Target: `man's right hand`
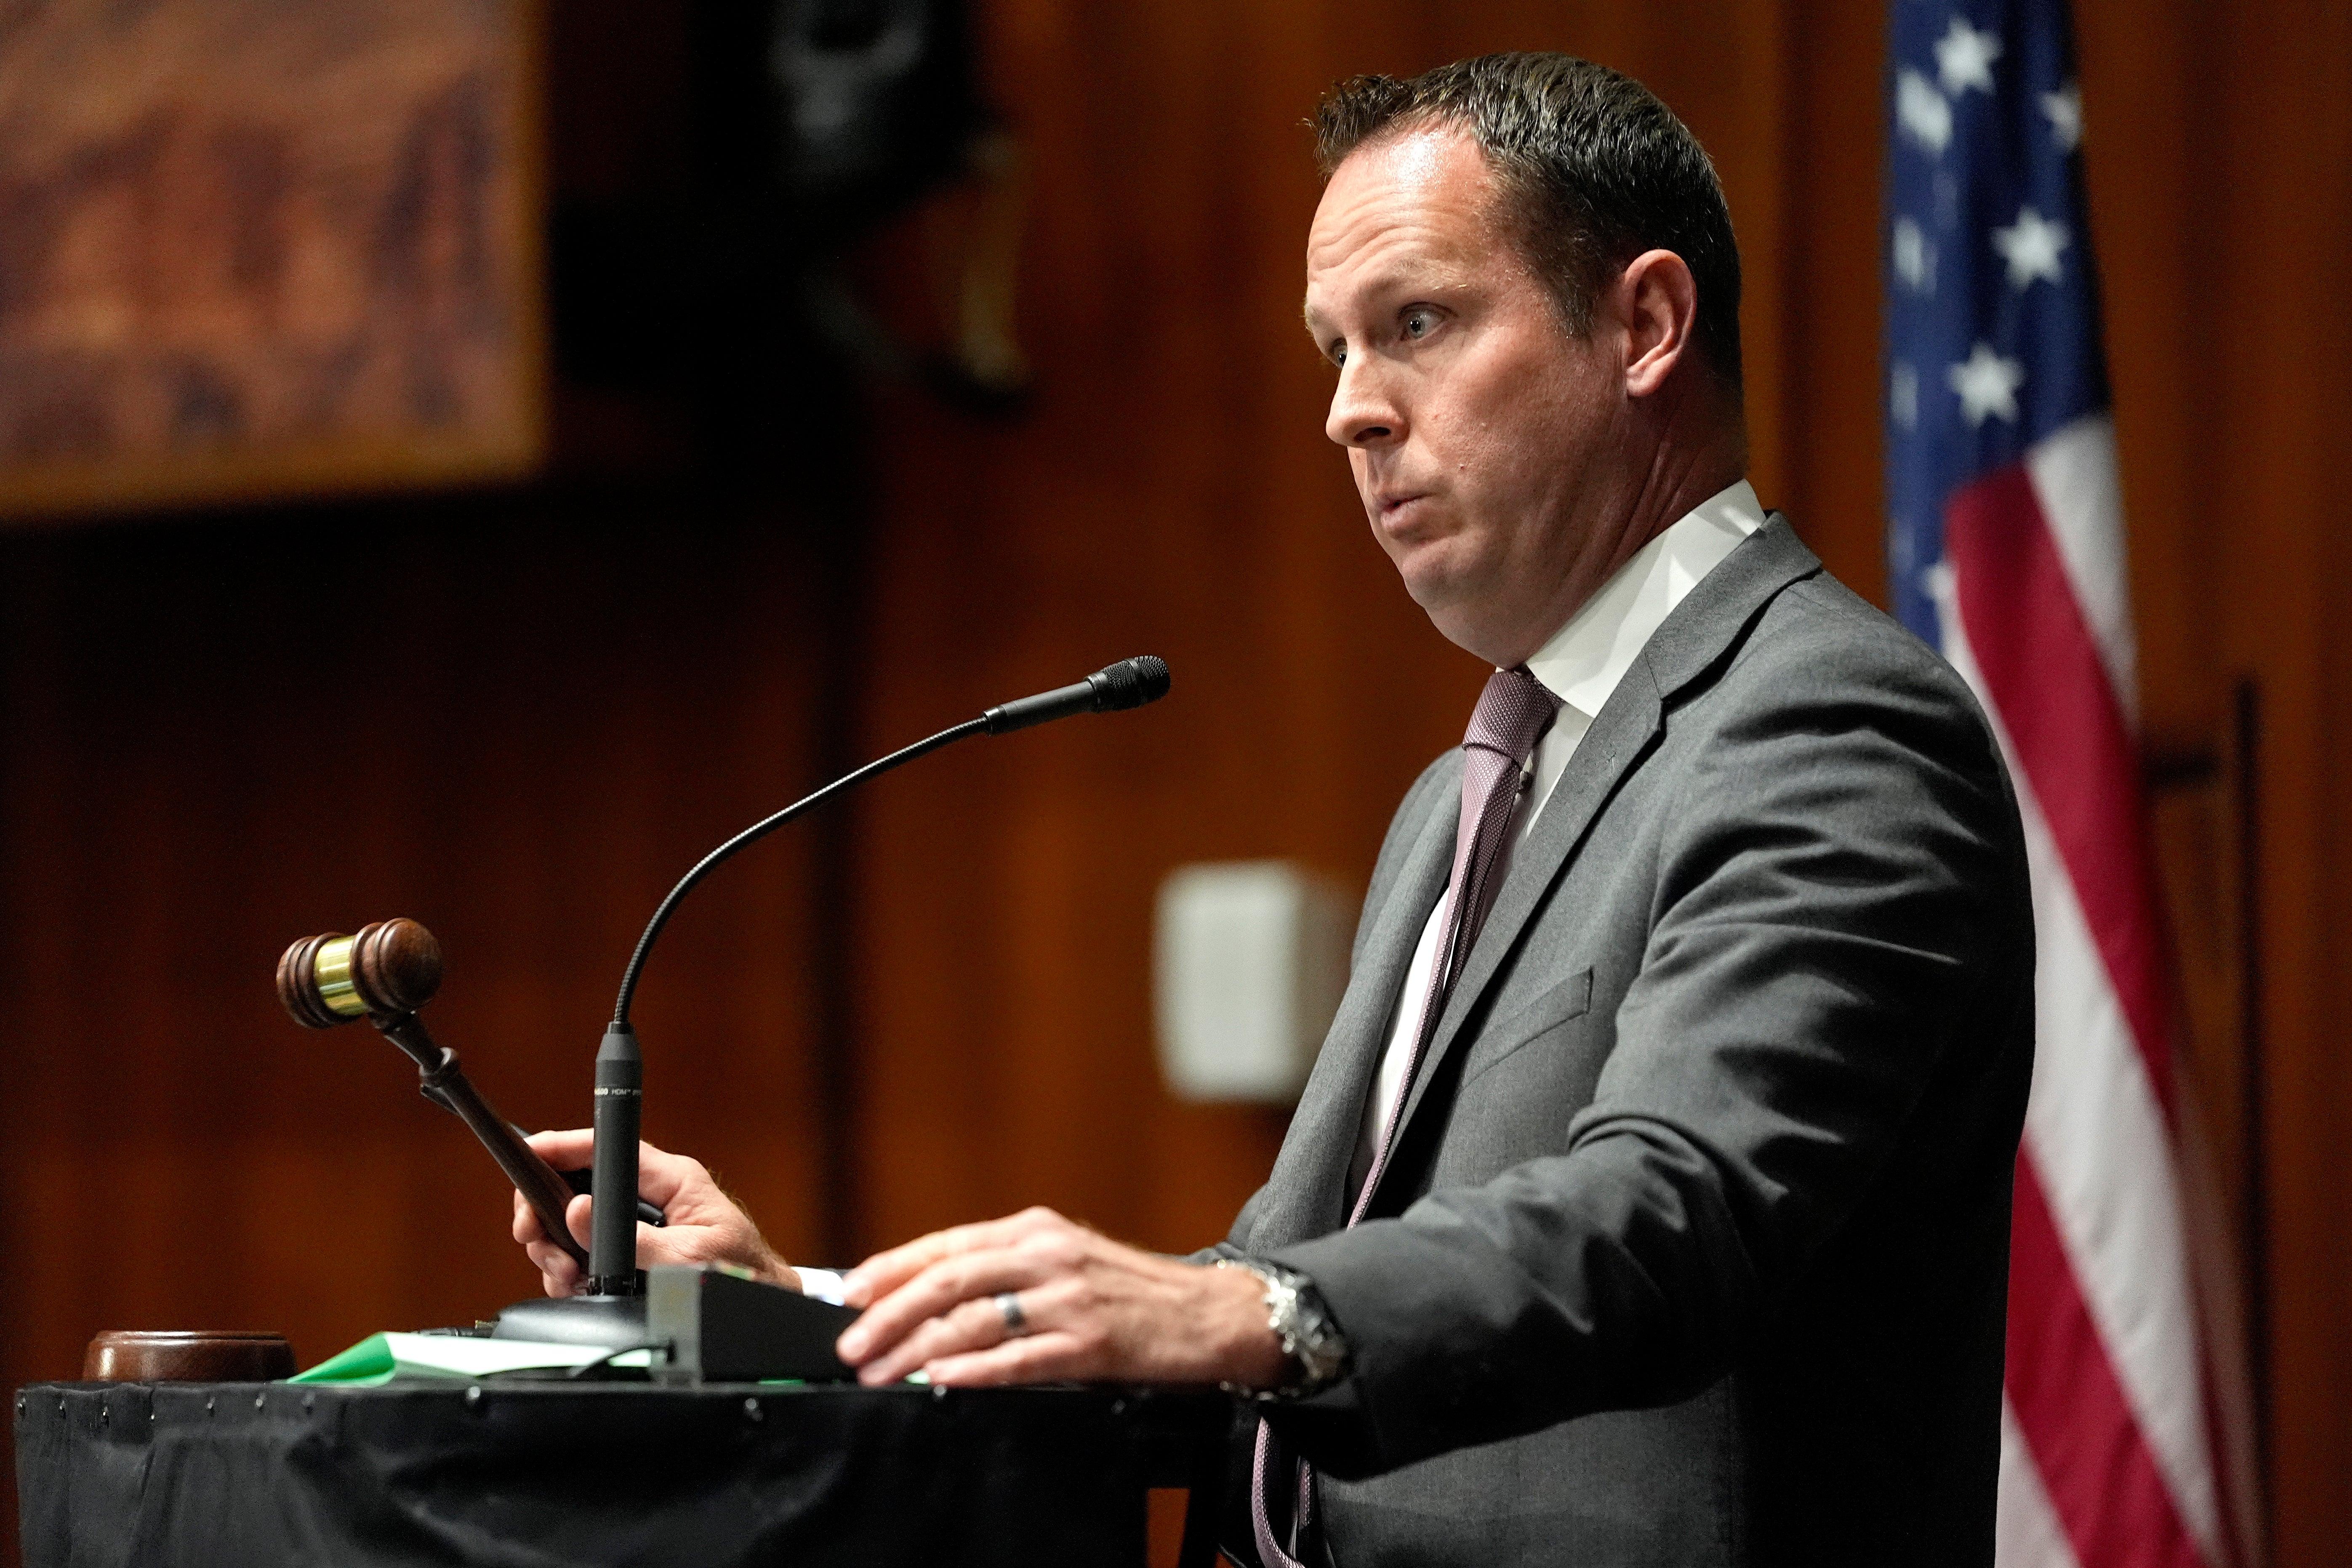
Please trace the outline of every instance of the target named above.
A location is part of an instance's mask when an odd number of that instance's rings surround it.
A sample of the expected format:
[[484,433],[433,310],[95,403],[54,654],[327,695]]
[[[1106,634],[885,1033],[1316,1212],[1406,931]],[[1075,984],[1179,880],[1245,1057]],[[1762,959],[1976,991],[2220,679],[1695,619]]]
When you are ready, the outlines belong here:
[[[639,1195],[664,1210],[667,1223],[659,1228],[637,1222],[637,1267],[668,1263],[725,1263],[746,1268],[758,1279],[793,1289],[802,1289],[798,1276],[762,1237],[751,1219],[719,1187],[701,1163],[640,1142]],[[562,1298],[579,1293],[583,1271],[571,1257],[548,1238],[530,1204],[518,1192],[514,1196],[513,1235],[541,1272],[546,1295]],[[557,1171],[587,1168],[592,1159],[593,1131],[583,1129],[536,1133],[527,1141]],[[583,1249],[589,1244],[594,1196],[583,1194],[572,1197],[564,1215],[567,1226]]]

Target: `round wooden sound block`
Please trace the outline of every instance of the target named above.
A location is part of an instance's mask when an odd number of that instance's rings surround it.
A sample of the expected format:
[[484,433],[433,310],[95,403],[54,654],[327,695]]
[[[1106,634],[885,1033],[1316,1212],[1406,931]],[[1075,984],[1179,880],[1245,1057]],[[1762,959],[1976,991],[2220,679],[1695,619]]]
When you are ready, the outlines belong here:
[[135,1382],[268,1382],[291,1377],[297,1368],[290,1344],[282,1335],[270,1332],[226,1331],[106,1331],[93,1337],[87,1348],[82,1375],[85,1381]]

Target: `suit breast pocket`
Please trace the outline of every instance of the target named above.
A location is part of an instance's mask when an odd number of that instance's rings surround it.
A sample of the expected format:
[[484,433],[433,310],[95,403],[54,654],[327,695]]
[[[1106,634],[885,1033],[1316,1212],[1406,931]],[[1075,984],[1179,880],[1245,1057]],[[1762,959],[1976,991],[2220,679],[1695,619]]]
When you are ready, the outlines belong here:
[[1520,1162],[1565,1152],[1573,1116],[1591,1102],[1607,1046],[1591,1013],[1592,973],[1588,969],[1570,975],[1484,1029],[1462,1059],[1463,1073],[1431,1178],[1434,1186],[1472,1185],[1488,1182]]
[[1480,1077],[1530,1047],[1538,1047],[1583,1017],[1591,1008],[1593,972],[1588,967],[1568,976],[1482,1031],[1464,1060],[1462,1088],[1465,1092]]

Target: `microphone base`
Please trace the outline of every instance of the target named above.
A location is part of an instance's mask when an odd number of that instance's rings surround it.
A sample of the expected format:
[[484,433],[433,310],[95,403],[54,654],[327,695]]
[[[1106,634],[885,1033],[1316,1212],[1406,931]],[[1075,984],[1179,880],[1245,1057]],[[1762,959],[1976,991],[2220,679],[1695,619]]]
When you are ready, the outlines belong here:
[[545,1298],[516,1303],[500,1311],[491,1337],[622,1349],[642,1346],[647,1342],[646,1300],[642,1295]]

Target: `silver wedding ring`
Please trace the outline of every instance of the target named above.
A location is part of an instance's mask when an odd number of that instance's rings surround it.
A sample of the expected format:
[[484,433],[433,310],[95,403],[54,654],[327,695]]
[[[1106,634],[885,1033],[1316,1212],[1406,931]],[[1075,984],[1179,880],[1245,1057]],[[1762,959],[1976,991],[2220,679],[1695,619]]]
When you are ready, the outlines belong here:
[[1016,1337],[1027,1332],[1027,1321],[1017,1293],[1009,1291],[993,1296],[993,1303],[1002,1317],[1007,1337]]

